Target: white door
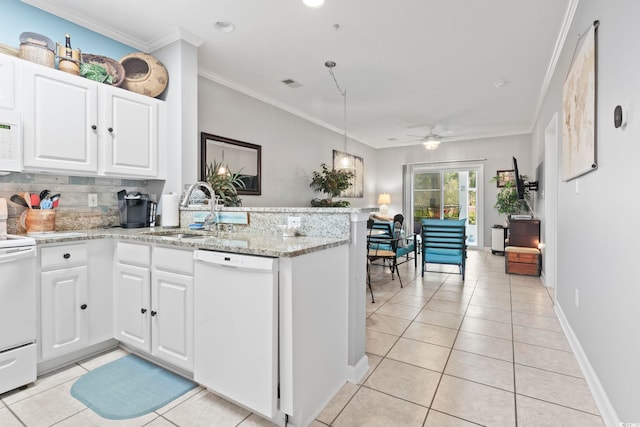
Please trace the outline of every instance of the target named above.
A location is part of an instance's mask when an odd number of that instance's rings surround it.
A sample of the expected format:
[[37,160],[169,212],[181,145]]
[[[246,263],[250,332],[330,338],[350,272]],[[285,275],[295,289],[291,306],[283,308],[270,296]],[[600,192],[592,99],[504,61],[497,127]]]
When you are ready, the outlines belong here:
[[158,101],[149,97],[115,88],[104,87],[102,93],[104,97],[104,126],[106,130],[104,141],[103,152],[104,169],[105,173],[152,177],[157,176],[158,150]]
[[146,352],[151,352],[150,335],[150,318],[151,314],[150,295],[150,272],[148,268],[117,263],[115,267],[115,331],[114,335],[116,339]]
[[24,166],[31,169],[97,172],[97,136],[99,131],[97,120],[97,86],[95,82],[65,73],[31,64],[24,64],[24,103],[23,108]]
[[154,355],[189,371],[193,371],[193,277],[161,271],[154,270],[152,284],[152,342]]
[[41,273],[41,337],[42,359],[48,359],[81,349],[88,345],[88,333],[89,329],[87,297],[87,266],[82,266]]

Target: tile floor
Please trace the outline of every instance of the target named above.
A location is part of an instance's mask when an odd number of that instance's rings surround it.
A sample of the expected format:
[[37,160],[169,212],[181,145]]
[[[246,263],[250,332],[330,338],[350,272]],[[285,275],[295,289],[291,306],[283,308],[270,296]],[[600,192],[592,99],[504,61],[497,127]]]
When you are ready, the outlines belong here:
[[[552,300],[538,278],[504,275],[504,259],[487,251],[470,251],[465,282],[447,266],[429,266],[444,273],[428,272],[423,279],[410,262],[401,266],[404,289],[381,267],[372,266],[372,281],[376,303],[372,304],[368,293],[366,343],[370,366],[369,372],[360,384],[347,383],[318,416],[311,427],[394,426],[402,427],[529,426],[603,426],[598,410],[552,308]],[[74,381],[85,372],[126,354],[122,349],[73,365],[61,371],[43,377],[25,390],[0,395],[0,427],[79,426],[143,426],[158,427],[231,426],[248,427],[273,425],[251,413],[219,398],[198,387],[165,407],[146,416],[124,421],[104,420],[70,396],[69,390]]]

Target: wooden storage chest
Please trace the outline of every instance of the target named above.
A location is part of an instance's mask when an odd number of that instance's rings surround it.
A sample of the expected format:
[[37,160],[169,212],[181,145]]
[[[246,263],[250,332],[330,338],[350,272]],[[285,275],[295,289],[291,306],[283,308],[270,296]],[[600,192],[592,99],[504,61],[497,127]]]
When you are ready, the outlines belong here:
[[510,247],[505,248],[505,272],[509,274],[516,274],[536,276],[540,276],[541,267],[540,262],[540,250],[533,248],[529,248],[509,246]]

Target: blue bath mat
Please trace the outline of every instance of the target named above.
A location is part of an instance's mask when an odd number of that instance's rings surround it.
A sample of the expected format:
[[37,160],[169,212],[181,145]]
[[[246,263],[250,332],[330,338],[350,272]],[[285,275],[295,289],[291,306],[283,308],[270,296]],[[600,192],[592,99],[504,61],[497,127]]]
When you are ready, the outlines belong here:
[[117,420],[137,417],[151,412],[160,408],[195,387],[195,383],[134,355],[130,354],[119,359],[97,368],[80,377],[73,385],[71,389],[72,396],[79,400],[96,413],[104,418]]

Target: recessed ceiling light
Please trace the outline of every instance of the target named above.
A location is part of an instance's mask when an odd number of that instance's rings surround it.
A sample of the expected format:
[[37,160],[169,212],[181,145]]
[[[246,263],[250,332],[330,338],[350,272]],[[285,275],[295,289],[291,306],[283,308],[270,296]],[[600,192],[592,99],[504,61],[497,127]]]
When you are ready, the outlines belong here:
[[236,29],[235,28],[234,24],[228,21],[223,20],[219,20],[214,23],[214,28],[219,31],[227,33],[232,32]]
[[493,84],[496,88],[501,88],[506,85],[507,85],[508,82],[506,80],[502,79],[500,80],[494,81]]
[[318,8],[323,6],[325,1],[326,0],[303,0],[303,3],[307,6],[313,8]]

